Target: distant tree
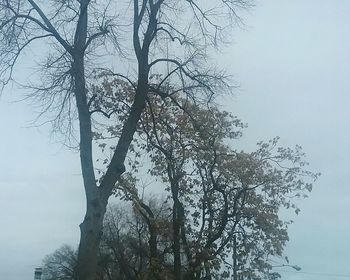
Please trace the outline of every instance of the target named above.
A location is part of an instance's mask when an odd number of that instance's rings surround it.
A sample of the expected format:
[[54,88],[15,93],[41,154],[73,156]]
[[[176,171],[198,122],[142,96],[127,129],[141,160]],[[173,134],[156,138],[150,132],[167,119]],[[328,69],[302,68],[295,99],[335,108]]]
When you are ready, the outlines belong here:
[[74,249],[67,245],[64,245],[58,249],[53,253],[45,257],[43,261],[43,271],[42,280],[74,280],[74,269],[77,263],[77,253]]
[[[216,89],[225,85],[225,75],[205,63],[209,47],[218,47],[218,43],[227,37],[226,28],[240,20],[236,12],[251,6],[251,1],[247,0],[184,1],[176,0],[135,0],[124,5],[120,1],[66,0],[0,0],[0,74],[4,85],[15,77],[16,67],[22,67],[20,58],[30,46],[42,62],[41,83],[27,85],[32,89],[35,106],[42,105],[43,113],[48,113],[55,130],[62,130],[67,134],[72,133],[72,124],[77,117],[79,125],[79,146],[82,174],[87,204],[85,217],[80,226],[81,233],[76,272],[77,280],[95,280],[97,266],[97,256],[106,206],[116,184],[125,170],[124,162],[147,100],[150,93],[161,95],[160,87],[166,84],[169,79],[176,80],[184,95],[196,99],[211,101]],[[120,66],[117,73],[109,73],[124,79],[133,88],[129,110],[119,126],[115,126],[117,138],[111,159],[98,181],[95,172],[95,163],[93,157],[93,124],[97,121],[102,123],[113,114],[117,114],[116,108],[106,112],[97,107],[91,108],[96,96],[88,89],[100,57],[106,59],[110,50],[119,52],[119,59],[113,58]],[[150,73],[162,73],[165,68],[169,68],[168,74],[155,86],[150,84]],[[127,56],[127,64],[135,64],[131,72],[121,66],[120,59]],[[123,48],[121,39],[125,35],[132,43],[132,47]],[[129,48],[134,52],[135,56],[127,55]],[[123,15],[133,20],[123,21]],[[108,88],[104,88],[102,94],[108,93]],[[134,77],[128,74],[135,71]],[[122,30],[127,32],[120,36]]]

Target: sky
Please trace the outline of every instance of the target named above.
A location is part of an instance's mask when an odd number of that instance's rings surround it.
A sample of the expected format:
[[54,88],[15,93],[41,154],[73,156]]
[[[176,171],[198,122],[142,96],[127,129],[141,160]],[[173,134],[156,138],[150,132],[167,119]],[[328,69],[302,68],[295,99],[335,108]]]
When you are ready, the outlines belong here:
[[[350,34],[350,1],[338,0],[268,0],[259,2],[245,17],[245,26],[234,31],[232,43],[222,50],[217,59],[232,75],[239,86],[230,97],[225,97],[225,105],[248,125],[240,144],[248,149],[253,149],[256,142],[280,135],[282,144],[290,146],[300,143],[307,154],[311,169],[322,173],[308,199],[300,202],[301,214],[293,217],[294,221],[289,230],[290,240],[285,252],[291,264],[300,266],[302,270],[298,272],[289,267],[274,268],[282,274],[282,280],[350,279],[350,241],[349,236],[350,190],[348,181],[350,148],[349,124],[350,120],[350,78]],[[79,239],[79,224],[82,220],[85,206],[78,154],[50,136],[48,127],[31,127],[30,122],[35,116],[33,110],[26,104],[14,101],[18,99],[18,89],[7,87],[0,99],[0,268],[0,278],[8,280],[32,280],[35,266],[39,266],[43,257],[65,243],[76,245]]]
[[256,141],[269,139],[277,135],[281,137],[281,143],[290,146],[301,144],[310,163],[310,168],[322,174],[309,198],[300,203],[301,213],[294,219],[295,223],[290,228],[290,241],[285,252],[291,263],[302,267],[300,273],[286,267],[275,270],[284,271],[282,279],[291,280],[312,279],[350,279],[350,243],[349,236],[350,190],[348,180],[349,171],[350,139],[349,127],[350,115],[350,78],[350,36],[348,31],[350,24],[349,12],[350,8],[350,1],[305,1],[300,0],[286,1],[260,1],[255,8],[246,19],[246,27],[234,36],[234,42],[225,52],[222,59],[240,86],[229,106],[231,110],[249,124],[242,141],[249,147],[253,147]]

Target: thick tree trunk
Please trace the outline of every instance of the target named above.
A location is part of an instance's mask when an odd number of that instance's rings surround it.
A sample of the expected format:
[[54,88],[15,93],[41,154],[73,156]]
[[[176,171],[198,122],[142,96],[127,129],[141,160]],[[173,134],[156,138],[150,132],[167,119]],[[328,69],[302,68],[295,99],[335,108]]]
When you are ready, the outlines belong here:
[[77,280],[96,280],[97,274],[98,256],[100,240],[102,235],[103,222],[103,218],[106,210],[107,201],[102,201],[98,202],[97,200],[94,202],[88,202],[89,206],[83,222],[80,225],[80,229],[81,233],[80,240],[78,257],[77,274]]
[[82,174],[86,198],[86,213],[83,221],[80,225],[81,236],[79,245],[77,265],[75,275],[77,280],[96,280],[97,267],[99,246],[102,233],[103,220],[106,209],[108,198],[101,198],[100,192],[96,184],[92,152],[92,137],[91,116],[89,110],[87,91],[86,89],[84,60],[87,35],[88,8],[89,0],[80,0],[80,14],[74,38],[74,47],[72,53],[73,62],[72,65],[72,74],[74,85],[74,91],[79,120],[80,144],[80,157]]
[[72,69],[74,81],[74,91],[78,110],[80,131],[80,155],[82,172],[87,204],[84,220],[80,226],[81,234],[78,255],[78,262],[76,272],[76,276],[77,280],[96,280],[97,274],[98,255],[103,226],[103,221],[108,201],[116,182],[118,181],[121,175],[125,171],[124,162],[130,145],[137,128],[137,124],[145,106],[145,102],[148,91],[148,77],[149,73],[148,56],[148,48],[139,53],[138,59],[139,63],[138,83],[134,101],[131,107],[130,113],[124,125],[112,159],[99,187],[97,186],[94,171],[92,152],[92,139],[91,116],[89,110],[85,81],[84,64],[84,54],[86,45],[87,33],[87,15],[89,0],[80,0],[80,13],[79,20],[74,39],[73,61],[73,65]]
[[79,280],[96,280],[97,262],[99,245],[102,229],[103,219],[106,208],[107,200],[101,200],[96,183],[93,164],[92,153],[92,142],[91,119],[88,106],[85,84],[84,65],[84,60],[82,55],[76,55],[73,62],[74,84],[75,94],[79,117],[80,135],[80,156],[82,173],[84,186],[86,197],[86,212],[84,220],[80,226],[81,235],[78,253],[78,261],[76,271],[76,278]]
[[[109,198],[111,194],[115,184],[125,170],[124,165],[124,161],[134,134],[137,128],[137,124],[140,118],[145,104],[145,100],[148,88],[148,82],[145,78],[139,83],[134,102],[131,108],[130,114],[125,123],[114,154],[107,171],[99,187],[97,187],[94,173],[92,155],[92,144],[91,121],[89,110],[87,106],[86,93],[80,92],[85,86],[85,80],[78,75],[75,82],[76,92],[76,96],[80,125],[80,149],[81,165],[87,202],[86,214],[83,222],[80,226],[81,234],[81,238],[79,246],[77,272],[77,280],[96,280],[96,276],[99,246],[103,227],[103,220]],[[83,68],[83,62],[78,58],[75,63],[76,68]]]
[[88,104],[85,77],[84,54],[87,32],[87,1],[81,1],[80,16],[74,40],[74,48],[72,69],[74,84],[74,90],[79,119],[80,145],[80,157],[82,174],[86,198],[86,213],[83,221],[80,226],[81,236],[79,245],[78,256],[76,271],[76,276],[77,280],[96,280],[97,264],[98,254],[104,216],[108,199],[101,199],[96,183],[93,161],[92,150],[92,138],[91,117]]

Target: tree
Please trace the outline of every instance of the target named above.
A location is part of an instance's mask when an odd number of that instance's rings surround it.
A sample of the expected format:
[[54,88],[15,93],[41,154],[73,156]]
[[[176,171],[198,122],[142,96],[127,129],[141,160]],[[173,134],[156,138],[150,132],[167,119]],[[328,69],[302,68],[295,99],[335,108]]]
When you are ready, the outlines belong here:
[[58,249],[53,253],[49,255],[44,258],[43,263],[44,268],[42,278],[45,280],[63,280],[74,279],[74,269],[76,265],[77,261],[77,252],[68,245],[64,245]]
[[[172,262],[168,259],[171,246],[171,235],[169,235],[169,227],[171,224],[169,220],[170,213],[167,203],[162,202],[158,199],[150,199],[147,205],[143,202],[142,208],[135,204],[131,207],[124,211],[119,208],[112,208],[106,217],[104,235],[102,239],[102,246],[101,250],[109,257],[110,261],[109,265],[105,268],[106,274],[110,271],[119,271],[115,274],[110,273],[109,279],[172,279]],[[152,220],[141,210],[147,209],[148,214],[152,216]]]
[[[128,160],[133,169],[117,186],[124,198],[131,201],[148,221],[153,219],[152,211],[148,210],[139,194],[142,189],[139,183],[144,181],[145,172],[163,184],[173,203],[171,219],[168,229],[172,239],[170,251],[173,256],[172,272],[175,279],[203,279],[222,279],[230,275],[229,271],[233,270],[237,275],[248,275],[254,279],[270,275],[271,266],[268,259],[272,256],[281,256],[285,245],[288,240],[287,228],[288,222],[281,220],[278,214],[281,208],[292,208],[297,214],[299,210],[292,200],[296,197],[304,197],[312,188],[311,184],[319,175],[305,170],[306,164],[300,145],[294,149],[278,147],[278,137],[266,143],[260,142],[256,151],[249,153],[233,149],[232,145],[235,139],[241,136],[241,131],[244,126],[241,121],[214,105],[182,98],[178,90],[175,94],[171,84],[163,89],[163,96],[171,95],[171,99],[165,101],[158,95],[149,96],[131,151],[135,156]],[[123,107],[118,98],[118,90],[111,90],[112,97],[98,103],[102,107]],[[118,88],[119,81],[106,79],[101,84]],[[156,240],[154,246],[154,258],[159,257]],[[108,130],[111,135],[106,138],[113,137],[115,127],[111,126]],[[233,256],[233,265],[227,265],[228,256]],[[143,162],[150,162],[151,166],[142,167]],[[102,148],[106,149],[106,143],[102,140]],[[149,231],[153,231],[152,226],[149,221]]]
[[[108,209],[104,223],[104,232],[101,240],[98,258],[98,279],[102,280],[107,279],[126,279],[130,280],[147,279],[154,277],[155,269],[151,264],[153,256],[151,250],[151,245],[149,241],[152,240],[152,233],[149,222],[140,211],[127,205],[123,208],[119,206],[115,205]],[[53,253],[45,257],[43,261],[43,280],[54,280],[58,279],[70,280],[74,280],[74,268],[77,263],[77,252],[68,245],[64,245]],[[159,201],[161,200],[150,199],[147,208],[154,213],[157,223],[157,248],[164,251],[160,254],[163,255],[161,263],[158,264],[162,271],[157,271],[159,279],[170,279],[171,274],[167,266],[170,267],[164,257],[170,245],[170,237],[165,234],[168,232],[162,232],[161,225],[162,222],[167,224],[169,211],[169,206]],[[168,228],[165,224],[162,228]]]
[[[97,256],[106,207],[115,185],[125,170],[124,162],[150,92],[162,94],[159,90],[170,78],[177,80],[184,94],[193,98],[204,98],[210,102],[218,87],[225,85],[223,81],[224,75],[219,72],[209,70],[202,66],[209,46],[217,46],[226,30],[223,26],[233,25],[235,19],[239,19],[236,11],[249,7],[251,3],[247,0],[223,1],[219,0],[202,3],[196,1],[154,0],[133,1],[133,5],[122,6],[119,2],[107,1],[102,3],[90,0],[53,0],[49,1],[21,0],[0,0],[0,16],[2,20],[0,26],[0,72],[4,86],[14,78],[15,66],[19,67],[20,56],[31,46],[35,49],[37,41],[43,41],[48,51],[38,51],[43,61],[42,84],[29,86],[34,92],[34,100],[43,106],[43,112],[54,114],[52,121],[55,129],[71,132],[71,127],[76,111],[79,125],[79,146],[82,174],[87,203],[84,220],[80,225],[81,232],[76,273],[77,280],[93,280],[96,274]],[[129,82],[133,88],[132,102],[127,115],[118,129],[118,137],[112,158],[99,181],[97,182],[93,157],[93,124],[96,114],[101,113],[96,119],[100,120],[101,116],[110,117],[115,111],[104,112],[98,108],[90,108],[96,97],[89,92],[90,75],[93,71],[91,57],[104,55],[105,46],[122,51],[118,26],[131,26],[132,44],[137,62],[135,68],[137,75],[133,78],[121,73],[123,69],[114,74]],[[168,64],[169,72],[157,86],[150,84],[150,73],[161,72],[164,64]],[[118,12],[132,15],[132,24],[116,21]],[[180,17],[189,19],[179,21]]]

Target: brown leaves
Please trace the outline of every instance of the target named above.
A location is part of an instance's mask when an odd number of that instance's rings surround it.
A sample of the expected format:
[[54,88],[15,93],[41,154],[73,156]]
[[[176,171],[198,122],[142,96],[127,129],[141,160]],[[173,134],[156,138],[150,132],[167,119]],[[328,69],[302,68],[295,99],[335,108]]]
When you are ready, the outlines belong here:
[[[220,110],[217,106],[186,98],[186,94],[180,91],[173,95],[149,93],[146,107],[143,113],[134,142],[130,149],[129,165],[132,172],[125,176],[118,185],[123,199],[140,202],[139,190],[145,191],[142,181],[147,180],[162,187],[161,193],[165,192],[176,204],[182,206],[184,217],[180,220],[183,225],[179,236],[182,249],[187,251],[185,270],[194,271],[206,268],[217,276],[226,259],[232,252],[232,241],[236,240],[237,257],[243,270],[253,266],[262,275],[268,273],[268,265],[266,256],[273,255],[280,256],[288,239],[287,228],[288,222],[283,221],[279,215],[280,208],[292,209],[297,215],[300,211],[294,199],[304,197],[312,190],[312,184],[319,174],[308,171],[304,153],[299,145],[293,148],[279,146],[279,137],[266,142],[259,142],[256,151],[250,153],[234,150],[235,139],[242,137],[242,130],[245,126],[241,121],[228,112]],[[109,92],[102,103],[95,103],[99,106],[105,102],[104,108],[113,110],[113,106],[123,106],[118,99],[119,95],[129,101],[134,94],[132,88],[118,80],[104,83],[104,89]],[[170,218],[155,223],[154,229],[160,234],[173,231]],[[126,107],[117,107],[121,116],[117,117],[121,121]],[[171,90],[169,83],[163,90]],[[105,149],[107,145],[101,144],[100,148]],[[159,77],[155,76],[154,87]],[[113,135],[113,126],[109,134]]]

